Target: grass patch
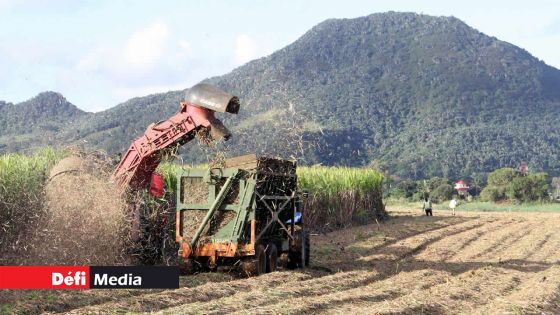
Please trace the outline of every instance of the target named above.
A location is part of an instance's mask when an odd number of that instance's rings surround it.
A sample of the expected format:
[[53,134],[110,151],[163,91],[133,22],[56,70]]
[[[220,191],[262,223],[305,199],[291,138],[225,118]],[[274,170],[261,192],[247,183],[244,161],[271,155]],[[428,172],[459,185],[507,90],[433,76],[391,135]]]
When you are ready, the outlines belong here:
[[[556,202],[542,203],[524,203],[520,204],[506,203],[499,203],[476,201],[470,202],[460,201],[459,205],[456,209],[456,211],[489,212],[560,212],[560,203]],[[386,206],[395,208],[422,209],[422,202],[410,202],[399,200],[391,199],[386,202]],[[433,204],[433,209],[440,211],[451,211],[449,208],[449,201],[437,204]]]
[[0,314],[12,314],[16,313],[16,307],[12,304],[7,303],[5,304],[0,304]]
[[[460,203],[456,210],[459,211],[471,211],[494,212],[560,212],[560,203],[536,203],[514,204],[503,204],[488,202],[470,202]],[[446,203],[438,204],[434,206],[434,209],[439,210],[449,210],[447,201]]]

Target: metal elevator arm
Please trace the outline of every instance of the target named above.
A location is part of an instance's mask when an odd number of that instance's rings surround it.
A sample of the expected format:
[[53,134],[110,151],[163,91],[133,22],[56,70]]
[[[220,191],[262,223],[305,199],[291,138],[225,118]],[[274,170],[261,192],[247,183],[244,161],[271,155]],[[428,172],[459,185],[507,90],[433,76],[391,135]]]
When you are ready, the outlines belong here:
[[194,138],[198,130],[202,128],[208,129],[213,140],[221,138],[227,139],[232,135],[223,124],[214,115],[215,111],[232,113],[236,114],[239,109],[239,101],[237,97],[230,94],[208,84],[198,84],[187,91],[185,102],[181,102],[181,108],[178,113],[162,122],[148,126],[144,134],[135,140],[124,155],[114,172],[112,178],[116,183],[118,187],[124,190],[128,188],[135,189],[147,188],[150,184],[151,176],[161,161],[163,149],[185,144]]

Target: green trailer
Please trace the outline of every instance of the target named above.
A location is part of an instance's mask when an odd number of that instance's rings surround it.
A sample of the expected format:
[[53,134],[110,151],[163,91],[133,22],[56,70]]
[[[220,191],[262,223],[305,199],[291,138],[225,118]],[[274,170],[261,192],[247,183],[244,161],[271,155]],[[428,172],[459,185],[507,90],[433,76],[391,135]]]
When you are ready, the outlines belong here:
[[205,169],[182,169],[178,171],[176,237],[179,247],[178,253],[180,265],[185,273],[191,273],[201,269],[237,268],[249,276],[275,271],[279,265],[288,268],[304,267],[309,264],[309,235],[303,228],[304,219],[300,208],[302,195],[297,188],[296,162],[268,157],[261,157],[251,154],[227,160],[224,167]]

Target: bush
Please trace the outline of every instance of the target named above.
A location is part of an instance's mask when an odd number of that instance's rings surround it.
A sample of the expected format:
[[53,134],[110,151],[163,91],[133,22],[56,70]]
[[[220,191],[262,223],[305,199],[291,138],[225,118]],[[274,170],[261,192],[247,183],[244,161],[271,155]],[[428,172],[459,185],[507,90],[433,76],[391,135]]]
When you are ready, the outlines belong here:
[[512,168],[502,168],[491,173],[488,178],[488,185],[482,190],[481,195],[482,200],[494,202],[508,200],[519,202],[544,201],[548,194],[548,174],[542,173],[530,174],[526,175]]
[[501,168],[489,174],[488,179],[488,186],[501,187],[507,187],[511,183],[513,179],[520,175],[519,171],[512,168]]
[[513,180],[521,174],[517,170],[510,168],[502,168],[495,171],[489,174],[488,179],[488,183],[486,187],[482,190],[481,195],[481,199],[486,201],[490,201],[494,202],[507,200],[508,196],[507,194],[510,188],[510,186]]
[[470,196],[478,196],[481,194],[482,190],[487,184],[487,174],[478,173],[474,173],[469,177],[471,177],[471,181],[469,191],[468,191]]
[[500,200],[504,200],[505,192],[500,189],[493,187],[487,186],[481,191],[480,198],[485,201],[490,201],[495,202]]
[[422,192],[416,192],[412,195],[411,200],[412,201],[416,202],[418,201],[422,201],[424,198],[426,194]]
[[408,179],[398,183],[395,189],[391,193],[391,197],[399,199],[400,198],[412,198],[415,193],[417,193],[417,183],[412,180]]
[[445,178],[435,177],[433,177],[427,181],[428,191],[433,192],[439,188],[444,185],[449,185],[449,180]]
[[415,181],[408,179],[401,181],[393,190],[390,194],[390,197],[396,199],[405,199],[408,201],[420,201],[429,196],[437,203],[436,199],[441,201],[449,199],[453,194],[454,190],[448,179],[437,177],[430,178],[432,179]]
[[548,174],[544,173],[539,173],[535,174],[531,174],[526,176],[520,176],[513,179],[507,192],[508,199],[519,201],[517,202],[522,202],[541,201],[545,200],[548,195]]
[[431,192],[430,196],[432,201],[438,203],[451,199],[455,191],[451,185],[446,183],[443,183],[437,187]]

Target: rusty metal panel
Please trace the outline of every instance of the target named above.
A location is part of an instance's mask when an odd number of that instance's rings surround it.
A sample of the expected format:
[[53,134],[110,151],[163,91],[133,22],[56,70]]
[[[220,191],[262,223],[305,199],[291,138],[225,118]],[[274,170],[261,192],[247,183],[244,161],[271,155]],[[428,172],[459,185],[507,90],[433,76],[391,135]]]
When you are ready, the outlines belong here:
[[237,168],[247,170],[253,170],[257,168],[258,163],[258,159],[256,154],[249,154],[241,156],[240,156],[227,159],[225,162],[227,168]]

